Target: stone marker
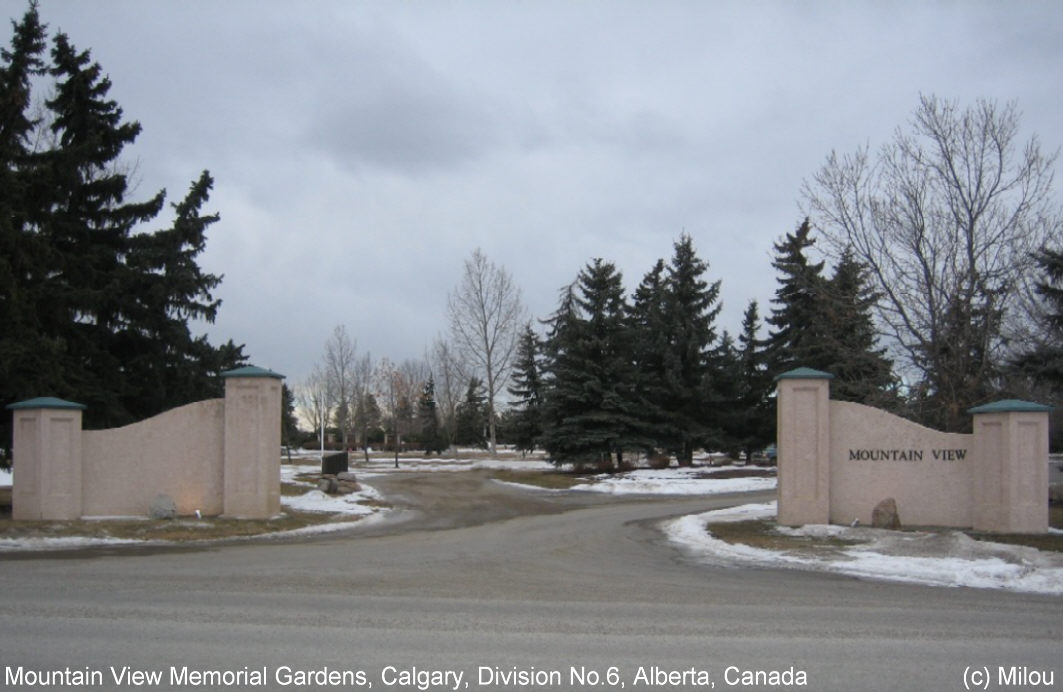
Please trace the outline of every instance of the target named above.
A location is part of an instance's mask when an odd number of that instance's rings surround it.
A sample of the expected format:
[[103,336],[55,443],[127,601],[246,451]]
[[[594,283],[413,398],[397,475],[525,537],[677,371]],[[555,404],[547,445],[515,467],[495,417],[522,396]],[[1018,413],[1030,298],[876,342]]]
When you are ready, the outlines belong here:
[[154,519],[175,519],[177,516],[177,508],[173,498],[165,494],[159,494],[153,498],[149,506],[149,516]]
[[876,505],[872,512],[872,526],[876,528],[882,528],[892,530],[897,530],[901,528],[898,510],[895,499],[891,497],[883,500]]

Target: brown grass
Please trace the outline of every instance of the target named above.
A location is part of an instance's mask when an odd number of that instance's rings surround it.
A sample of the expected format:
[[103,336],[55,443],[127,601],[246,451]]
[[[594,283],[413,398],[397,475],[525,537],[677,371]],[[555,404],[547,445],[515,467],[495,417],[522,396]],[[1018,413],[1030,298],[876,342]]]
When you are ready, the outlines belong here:
[[711,523],[706,527],[714,536],[728,543],[745,545],[768,550],[788,552],[815,552],[819,554],[859,544],[859,541],[845,539],[837,537],[828,537],[788,536],[774,532],[776,525],[775,520],[763,519],[732,522]]
[[[10,518],[10,511],[0,518],[0,538],[12,539],[73,537],[183,542],[249,537],[286,531],[337,521],[336,517],[330,513],[304,512],[284,509],[279,517],[259,520],[216,517],[182,517],[172,520],[155,520],[144,518],[124,518],[93,520],[50,521],[15,521]],[[312,488],[282,482],[280,490],[282,496],[299,496]],[[367,504],[383,507],[389,506],[383,502]],[[341,521],[352,522],[356,519],[344,516]]]

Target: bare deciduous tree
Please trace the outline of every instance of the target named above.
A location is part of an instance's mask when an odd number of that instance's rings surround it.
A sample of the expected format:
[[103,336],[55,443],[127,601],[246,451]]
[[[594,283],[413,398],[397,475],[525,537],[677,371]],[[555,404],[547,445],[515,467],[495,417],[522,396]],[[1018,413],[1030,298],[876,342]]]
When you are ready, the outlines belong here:
[[330,398],[326,379],[320,367],[316,365],[311,373],[297,388],[298,409],[305,420],[316,435],[322,436],[324,429],[331,415]]
[[398,396],[396,383],[397,375],[397,369],[390,359],[384,357],[379,360],[373,374],[373,388],[377,395],[378,402],[382,404],[386,415],[390,418],[392,439],[395,451],[395,467],[398,468],[399,433],[398,426],[398,419],[396,415]]
[[877,313],[880,326],[915,385],[926,412],[920,418],[951,430],[962,429],[968,419],[962,412],[987,393],[1006,344],[1005,319],[1031,278],[1031,253],[1061,233],[1061,215],[1052,195],[1054,155],[1043,155],[1036,137],[1022,145],[1017,141],[1020,116],[1014,103],[1001,106],[985,99],[966,109],[932,96],[923,96],[908,130],[898,128],[893,138],[873,158],[867,146],[843,157],[832,152],[823,167],[802,187],[807,210],[838,256],[848,246],[869,270],[876,290],[882,294]]
[[505,388],[521,328],[526,320],[520,289],[515,285],[507,270],[490,262],[478,248],[465,263],[462,280],[450,295],[448,301],[448,317],[454,346],[460,351],[475,374],[482,377],[486,387],[489,427],[490,449],[492,454],[497,453],[495,404],[497,395]]
[[397,365],[385,357],[378,362],[373,379],[373,386],[379,397],[386,407],[395,454],[395,467],[398,468],[398,460],[403,436],[409,432],[408,428],[412,421],[418,393],[428,377],[428,366],[423,360],[407,359]]
[[430,364],[430,368],[435,380],[437,402],[442,420],[442,426],[448,445],[452,444],[458,405],[462,400],[468,381],[467,367],[458,351],[443,337],[437,337],[427,358]]
[[373,417],[368,409],[370,405],[369,397],[373,386],[373,362],[370,354],[366,352],[364,356],[356,359],[353,371],[354,378],[353,382],[355,409],[354,419],[356,424],[361,424],[360,437],[359,441],[363,448],[365,460],[368,464],[369,458],[369,450],[368,443],[369,429]]
[[325,345],[324,364],[324,371],[335,412],[335,421],[341,435],[343,448],[347,450],[355,403],[355,384],[356,344],[349,336],[345,327],[341,325],[335,327]]

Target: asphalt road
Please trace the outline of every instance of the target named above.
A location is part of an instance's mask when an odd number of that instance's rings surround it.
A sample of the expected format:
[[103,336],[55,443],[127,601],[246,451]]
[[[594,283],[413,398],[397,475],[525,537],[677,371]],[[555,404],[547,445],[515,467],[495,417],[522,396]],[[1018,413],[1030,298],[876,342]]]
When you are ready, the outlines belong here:
[[[883,583],[813,573],[704,567],[689,563],[654,528],[659,519],[736,503],[736,498],[628,500],[519,491],[486,481],[482,475],[462,473],[383,478],[376,486],[420,510],[405,522],[323,539],[226,545],[200,549],[104,550],[51,555],[0,557],[0,689],[73,689],[78,673],[99,684],[76,689],[453,689],[483,690],[580,689],[796,689],[786,685],[732,685],[746,671],[782,671],[814,690],[960,690],[988,675],[990,689],[1060,689],[1063,684],[1063,598],[969,589],[946,589]],[[114,683],[125,667],[160,676],[139,685]],[[45,670],[63,673],[44,687]],[[328,674],[350,678],[329,683]]]

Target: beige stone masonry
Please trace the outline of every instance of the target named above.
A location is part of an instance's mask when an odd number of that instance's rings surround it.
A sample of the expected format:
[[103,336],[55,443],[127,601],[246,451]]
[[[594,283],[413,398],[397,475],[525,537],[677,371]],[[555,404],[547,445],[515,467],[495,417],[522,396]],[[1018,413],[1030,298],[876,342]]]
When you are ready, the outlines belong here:
[[225,423],[224,448],[224,515],[242,518],[267,518],[279,513],[279,473],[281,401],[281,381],[267,376],[233,376],[226,378],[224,416]]
[[973,514],[973,528],[978,530],[1013,533],[1043,533],[1048,531],[1048,509],[1046,499],[1048,495],[1048,407],[1013,401],[971,409],[974,414],[975,468],[972,498]]
[[152,499],[161,493],[174,498],[179,515],[191,515],[197,510],[208,516],[222,513],[223,472],[224,399],[214,399],[194,403],[167,411],[149,419],[120,428],[83,432],[83,515],[88,516],[133,516],[145,514]]
[[777,448],[779,471],[778,522],[787,525],[819,523],[870,523],[873,508],[884,499],[894,498],[902,524],[917,526],[948,526],[996,532],[1039,533],[1048,530],[1048,407],[1023,401],[1004,401],[972,409],[974,435],[937,432],[881,410],[854,403],[829,401],[830,374],[804,368],[785,373],[777,378]]
[[41,398],[7,407],[13,411],[13,447],[17,481],[12,487],[12,518],[17,520],[76,519],[82,515],[82,438],[81,434],[83,405],[52,398]]
[[174,499],[179,514],[227,515],[244,518],[268,518],[279,513],[279,460],[282,375],[251,366],[225,373],[225,398],[196,402],[122,428],[94,431],[82,431],[82,405],[53,398],[35,399],[8,406],[14,418],[14,482],[12,492],[12,516],[16,519],[64,520],[88,516],[144,516],[153,498],[162,493]]
[[830,515],[830,467],[829,444],[830,437],[829,374],[806,370],[800,370],[778,379],[777,414],[778,491],[779,497],[778,522],[791,525],[828,523]]

